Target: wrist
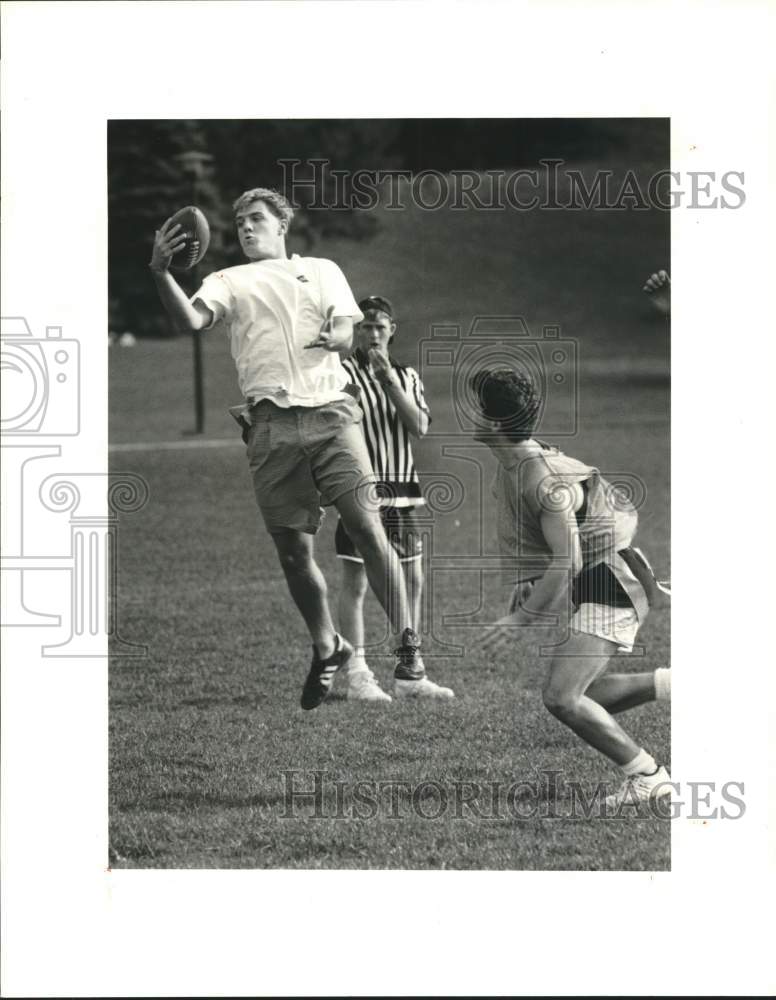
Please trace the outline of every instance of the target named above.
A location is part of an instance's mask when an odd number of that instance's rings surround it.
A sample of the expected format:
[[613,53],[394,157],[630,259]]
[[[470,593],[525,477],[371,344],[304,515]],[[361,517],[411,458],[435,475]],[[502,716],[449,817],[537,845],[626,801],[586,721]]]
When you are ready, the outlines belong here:
[[168,267],[155,265],[152,260],[148,265],[149,270],[154,274],[162,275],[168,273]]
[[376,372],[376,377],[379,383],[385,387],[395,386],[398,385],[398,380],[393,370],[377,373]]

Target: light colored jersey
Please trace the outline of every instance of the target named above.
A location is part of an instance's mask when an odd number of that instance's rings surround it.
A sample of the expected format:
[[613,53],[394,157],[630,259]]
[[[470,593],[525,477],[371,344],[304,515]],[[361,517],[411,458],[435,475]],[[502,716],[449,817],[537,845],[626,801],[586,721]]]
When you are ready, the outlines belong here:
[[245,399],[253,403],[266,398],[279,406],[316,406],[342,399],[348,378],[337,353],[319,349],[305,350],[305,346],[317,338],[330,306],[334,306],[334,316],[351,316],[356,323],[363,318],[343,273],[333,261],[316,258],[302,258],[295,254],[290,258],[250,262],[209,274],[191,300],[201,300],[214,314],[214,323],[223,322],[230,336],[231,352],[236,364],[240,389]]
[[577,514],[580,544],[585,568],[604,561],[614,567],[618,551],[629,548],[636,532],[638,517],[636,510],[624,496],[602,477],[597,469],[565,455],[555,448],[543,445],[541,451],[516,460],[509,468],[499,463],[492,490],[497,501],[497,530],[505,581],[514,585],[541,577],[552,561],[552,553],[543,535],[540,520],[542,510],[561,510],[570,503],[568,486],[585,483],[586,502]]
[[[377,486],[384,507],[403,507],[416,506],[424,503],[414,462],[409,431],[400,418],[386,391],[372,373],[368,363],[356,353],[342,361],[351,381],[361,389],[359,400],[364,416],[362,425],[371,461],[378,480]],[[404,391],[410,391],[419,408],[429,415],[421,379],[415,370],[391,360],[392,366]]]

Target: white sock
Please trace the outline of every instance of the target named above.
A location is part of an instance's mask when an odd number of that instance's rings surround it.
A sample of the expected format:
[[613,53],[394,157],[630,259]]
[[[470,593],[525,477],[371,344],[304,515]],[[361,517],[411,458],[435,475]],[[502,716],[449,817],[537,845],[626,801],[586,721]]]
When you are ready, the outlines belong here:
[[348,676],[353,675],[359,672],[362,672],[368,669],[368,667],[365,656],[365,652],[363,647],[357,647],[352,658],[351,659],[348,668]]
[[642,748],[634,759],[628,763],[620,766],[621,771],[627,776],[639,774],[653,774],[657,769],[657,765],[653,757],[646,751]]
[[667,668],[657,668],[654,674],[655,692],[657,701],[669,701],[671,696],[671,671]]

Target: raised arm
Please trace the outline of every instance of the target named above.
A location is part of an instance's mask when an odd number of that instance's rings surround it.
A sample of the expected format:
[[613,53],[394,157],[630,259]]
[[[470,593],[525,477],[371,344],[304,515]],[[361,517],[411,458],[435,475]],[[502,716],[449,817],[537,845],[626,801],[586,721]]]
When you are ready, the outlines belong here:
[[200,330],[210,326],[214,320],[214,314],[205,304],[198,300],[193,304],[171,274],[169,270],[173,255],[185,245],[185,239],[178,232],[181,228],[179,224],[169,227],[169,218],[155,234],[151,259],[149,265],[161,302],[177,330],[183,332]]
[[412,436],[418,438],[422,437],[427,433],[430,421],[427,411],[420,406],[411,388],[404,389],[396,372],[392,366],[388,355],[376,348],[369,350],[369,359],[376,378],[380,382],[394,406],[400,419]]

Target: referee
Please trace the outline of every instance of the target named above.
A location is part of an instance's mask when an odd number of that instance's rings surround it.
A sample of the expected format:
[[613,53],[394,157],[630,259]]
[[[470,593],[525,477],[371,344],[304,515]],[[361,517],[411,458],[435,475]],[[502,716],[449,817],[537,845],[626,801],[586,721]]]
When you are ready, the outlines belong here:
[[[356,351],[343,364],[351,380],[360,390],[359,402],[364,414],[362,426],[381,501],[381,518],[388,537],[400,560],[404,574],[414,630],[419,628],[423,581],[422,562],[422,537],[418,529],[415,508],[424,504],[412,454],[411,438],[424,436],[431,421],[421,380],[416,371],[391,359],[387,350],[397,331],[393,309],[389,300],[380,296],[371,296],[358,303],[364,318],[356,328]],[[388,702],[391,696],[381,689],[365,659],[363,606],[367,588],[367,579],[362,558],[340,518],[335,535],[336,553],[343,565],[343,582],[339,605],[340,629],[356,650],[347,670],[347,698],[357,700]],[[394,695],[399,698],[410,697],[445,699],[453,697],[453,690],[432,683],[425,674],[421,681],[403,679],[400,661],[395,670]]]

